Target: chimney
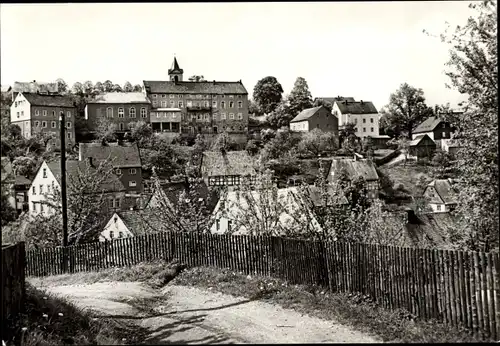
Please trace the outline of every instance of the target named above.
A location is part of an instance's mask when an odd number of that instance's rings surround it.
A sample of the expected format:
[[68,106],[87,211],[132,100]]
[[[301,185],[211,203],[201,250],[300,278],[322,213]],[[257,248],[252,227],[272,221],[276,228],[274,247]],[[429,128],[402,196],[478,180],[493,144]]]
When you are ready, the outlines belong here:
[[216,81],[214,80],[213,80],[213,84],[214,86]]
[[363,105],[364,104],[363,100],[360,100],[360,104]]

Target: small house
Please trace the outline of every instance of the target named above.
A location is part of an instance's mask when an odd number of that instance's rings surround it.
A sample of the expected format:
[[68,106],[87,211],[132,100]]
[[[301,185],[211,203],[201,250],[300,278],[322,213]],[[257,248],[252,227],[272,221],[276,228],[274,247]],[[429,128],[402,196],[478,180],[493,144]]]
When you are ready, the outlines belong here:
[[448,179],[436,179],[428,184],[425,189],[423,193],[424,197],[429,198],[429,204],[432,209],[433,213],[444,213],[452,211],[456,208],[457,202],[456,193],[453,189],[452,184],[452,180]]
[[308,132],[313,130],[317,128],[325,132],[332,132],[338,137],[338,121],[337,117],[330,112],[325,106],[320,106],[316,107],[305,109],[296,116],[290,123],[290,130],[296,132]]
[[257,175],[255,159],[245,151],[231,151],[227,152],[213,151],[207,151],[203,153],[201,168],[201,174],[207,186],[236,186],[241,184],[245,178],[251,178]]
[[345,169],[348,175],[353,179],[356,177],[361,177],[365,180],[366,184],[368,198],[372,198],[373,199],[378,198],[379,192],[379,177],[374,164],[372,160],[368,159],[360,159],[356,157],[354,159],[346,158],[333,158],[328,175],[328,180],[331,184],[335,182],[340,171],[340,170]]
[[134,211],[121,211],[113,213],[113,214],[104,228],[99,237],[99,241],[106,241],[133,237],[158,232],[158,231],[155,227],[154,219],[150,218],[145,214],[140,211],[132,210]]
[[408,154],[409,158],[414,158],[418,159],[427,158],[432,158],[436,149],[436,144],[427,134],[415,136],[413,140],[409,142]]
[[441,147],[441,141],[452,137],[452,134],[455,130],[450,123],[444,120],[437,116],[434,116],[427,119],[419,125],[417,127],[412,133],[412,140],[416,139],[420,136],[426,135],[432,140],[436,143],[437,147]]

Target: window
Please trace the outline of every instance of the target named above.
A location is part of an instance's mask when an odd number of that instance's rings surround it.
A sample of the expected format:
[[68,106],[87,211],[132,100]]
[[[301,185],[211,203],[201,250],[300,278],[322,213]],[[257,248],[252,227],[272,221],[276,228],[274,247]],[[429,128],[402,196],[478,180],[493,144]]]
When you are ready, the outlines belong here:
[[193,101],[189,100],[187,102],[187,107],[192,107],[192,102]]
[[51,122],[51,127],[54,128],[56,128],[56,122],[54,121]]
[[43,186],[41,183],[39,186],[39,194],[43,194]]
[[370,129],[371,132],[374,132],[374,128],[372,126]]
[[234,120],[234,113],[229,113],[229,119]]
[[142,107],[144,108],[141,108],[141,116],[142,118],[146,118],[147,115],[146,108]]
[[117,168],[116,170],[116,174],[119,175],[121,175],[122,174],[121,169]]
[[39,121],[35,121],[34,123],[35,125],[33,126],[38,127],[39,127]]
[[124,130],[124,124],[123,123],[119,123],[119,130],[122,131]]
[[209,115],[207,112],[205,115],[205,120],[208,121],[210,120]]
[[123,118],[124,116],[124,108],[120,107],[119,109],[118,107],[118,118]]
[[238,101],[238,108],[243,108],[243,102],[242,101]]
[[39,110],[35,110],[35,115],[38,116],[40,115],[40,111]]
[[225,95],[221,95],[221,98],[225,98]]
[[175,95],[174,94],[170,94],[169,97],[171,98],[175,98]]
[[46,121],[42,121],[42,128],[46,128],[47,126],[47,122]]
[[55,117],[56,116],[56,112],[54,111],[52,111],[52,116]]
[[444,123],[442,123],[442,128],[446,128],[446,124]]
[[112,238],[114,237],[114,232],[112,231],[109,232],[109,237]]
[[221,101],[220,104],[221,108],[223,108],[224,110],[225,106],[225,101]]
[[68,119],[69,118],[71,117],[71,111],[67,111],[67,115],[66,113]]
[[119,231],[119,238],[123,238],[123,232],[121,231]]
[[32,202],[32,208],[35,213],[36,211],[36,203],[34,202]]
[[204,101],[204,106],[206,107],[210,107],[210,102],[208,101]]
[[178,98],[183,98],[183,96],[184,95],[180,94],[179,93]]
[[113,201],[115,201],[115,204],[116,208],[120,208],[120,200],[121,199],[117,198]]
[[437,205],[437,207],[436,205],[437,211],[441,211],[441,205]]
[[131,168],[130,170],[129,168],[129,174],[134,175],[136,174],[136,169],[135,168]]
[[45,168],[43,168],[43,178],[47,178],[47,169]]
[[355,131],[356,132],[358,132],[358,128],[356,126]]
[[67,133],[67,138],[70,139],[71,139],[71,133],[69,133],[71,132]]
[[158,105],[158,103],[155,99],[152,103],[152,105],[155,109]]
[[20,116],[20,114],[21,113],[17,112],[17,118],[21,117]]
[[40,212],[44,212],[44,204],[40,203]]
[[213,108],[217,108],[217,101],[212,101],[212,106]]
[[136,118],[136,109],[135,107],[131,107],[129,110],[129,118]]
[[32,195],[36,195],[36,189],[34,185],[32,188]]
[[164,94],[161,95],[162,98],[166,98],[166,95]]
[[71,128],[71,122],[67,122],[67,127],[68,129]]
[[362,119],[364,124],[365,122],[366,124],[366,119],[365,118]]
[[153,98],[157,98],[157,94],[153,94],[153,96],[152,94]]
[[170,107],[173,108],[175,107],[175,101],[170,101]]
[[47,116],[47,110],[43,110],[42,113],[43,116]]
[[228,220],[228,232],[231,232],[232,221],[230,220]]
[[366,132],[366,128],[363,128],[363,132]]
[[200,98],[201,100],[202,96],[203,95],[199,94],[195,96],[197,97],[195,98]]
[[179,108],[183,108],[184,106],[183,105],[183,101],[178,101],[178,106]]
[[129,187],[136,187],[137,183],[136,185],[136,181],[129,181]]
[[446,132],[442,132],[442,138],[446,138]]
[[216,221],[216,230],[220,230],[220,221],[218,218]]
[[226,120],[226,113],[221,113],[221,120]]
[[234,101],[229,101],[229,108],[234,108]]
[[161,106],[162,108],[166,108],[167,106],[167,101],[161,101]]
[[197,120],[202,120],[202,116],[204,116],[202,114],[198,114],[197,116]]
[[106,110],[106,117],[109,118],[113,118],[113,109],[110,107],[109,106]]
[[373,123],[374,123],[374,122],[373,118],[370,118],[370,122]]
[[238,119],[241,120],[243,119],[243,117],[242,113],[238,113]]
[[229,95],[229,98],[234,98],[234,95]]

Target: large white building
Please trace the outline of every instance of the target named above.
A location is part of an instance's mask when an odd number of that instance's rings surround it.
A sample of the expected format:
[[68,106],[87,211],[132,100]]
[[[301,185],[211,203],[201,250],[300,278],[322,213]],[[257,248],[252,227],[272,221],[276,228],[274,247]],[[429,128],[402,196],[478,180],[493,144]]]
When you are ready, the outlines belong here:
[[361,138],[369,136],[375,138],[379,137],[379,114],[372,102],[366,101],[352,101],[352,98],[341,98],[335,100],[332,107],[332,112],[338,119],[339,131],[349,123],[354,123],[356,128],[356,136]]

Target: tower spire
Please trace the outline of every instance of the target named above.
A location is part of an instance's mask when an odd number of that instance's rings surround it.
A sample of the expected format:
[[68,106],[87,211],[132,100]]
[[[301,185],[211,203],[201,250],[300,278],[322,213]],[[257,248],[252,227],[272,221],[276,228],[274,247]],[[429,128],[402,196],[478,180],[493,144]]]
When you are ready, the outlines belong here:
[[168,70],[168,73],[171,81],[182,81],[183,73],[183,69],[181,69],[176,58],[175,53],[174,54],[174,59],[172,64],[171,69]]

